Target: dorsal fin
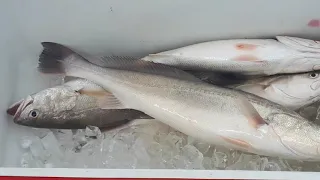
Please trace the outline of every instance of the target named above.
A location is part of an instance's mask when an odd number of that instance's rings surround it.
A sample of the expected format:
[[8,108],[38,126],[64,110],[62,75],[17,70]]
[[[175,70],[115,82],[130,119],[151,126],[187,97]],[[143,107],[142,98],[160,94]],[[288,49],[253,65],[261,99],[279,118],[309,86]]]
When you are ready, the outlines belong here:
[[[43,43],[45,50],[42,52],[50,52],[43,55],[42,59],[51,58],[55,59],[60,60],[69,56],[73,53],[77,55],[76,58],[82,58],[86,60],[92,64],[102,67],[122,70],[133,71],[164,76],[178,79],[191,81],[198,82],[202,82],[201,80],[190,74],[184,71],[168,65],[160,64],[152,62],[144,61],[136,57],[122,56],[105,56],[103,57],[95,56],[75,50],[61,44],[50,42]],[[44,67],[45,67],[46,63],[42,63]],[[44,60],[41,61],[44,62]]]
[[151,62],[140,60],[142,59],[136,59],[135,57],[123,56],[103,56],[105,57],[101,57],[101,59],[100,64],[104,63],[104,67],[122,70],[136,71],[138,72],[154,74],[169,77],[185,80],[197,82],[204,82],[190,73],[184,71],[180,69],[166,65],[158,63]]

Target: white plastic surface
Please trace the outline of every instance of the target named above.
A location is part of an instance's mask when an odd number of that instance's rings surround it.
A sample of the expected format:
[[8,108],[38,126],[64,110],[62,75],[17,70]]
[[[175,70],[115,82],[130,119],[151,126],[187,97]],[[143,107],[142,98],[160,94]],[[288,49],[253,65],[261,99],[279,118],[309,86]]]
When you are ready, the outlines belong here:
[[[120,0],[97,0],[93,1],[81,0],[57,0],[53,1],[33,0],[26,1],[20,0],[2,0],[0,7],[0,55],[1,91],[0,147],[0,166],[5,167],[18,167],[19,157],[18,137],[29,133],[29,128],[18,126],[5,114],[6,108],[12,103],[29,94],[48,86],[48,77],[43,77],[36,71],[38,56],[41,50],[40,41],[52,41],[68,45],[93,54],[138,55],[145,55],[149,53],[154,53],[194,43],[219,39],[242,38],[256,38],[273,37],[277,35],[289,35],[320,40],[320,28],[306,26],[313,19],[320,19],[320,0],[285,0],[281,1],[273,0],[266,1],[246,0],[237,1],[229,0],[203,1],[181,0],[172,1],[168,0],[157,1],[139,0],[130,1]],[[194,172],[196,177],[222,177],[235,177],[233,173],[221,171],[206,172],[202,176],[200,171],[178,172],[182,175],[192,177]],[[298,173],[299,175],[277,172],[278,176],[268,172],[259,173],[258,176],[268,178],[283,177],[311,177],[320,176],[320,173]],[[4,168],[0,170],[0,175],[17,174],[25,175],[35,172],[28,169],[21,170]],[[151,171],[140,171],[130,170],[127,175],[134,176],[150,176],[158,174],[170,174]],[[96,170],[92,171],[87,170],[85,176],[93,175],[102,176],[107,175],[109,171]],[[59,169],[55,175],[67,175],[71,173],[79,173],[79,171]],[[248,172],[240,172],[237,178],[246,177]],[[50,170],[41,170],[42,175],[51,174]],[[118,172],[124,175],[123,171],[112,171],[116,177]],[[180,174],[171,175],[176,177]]]

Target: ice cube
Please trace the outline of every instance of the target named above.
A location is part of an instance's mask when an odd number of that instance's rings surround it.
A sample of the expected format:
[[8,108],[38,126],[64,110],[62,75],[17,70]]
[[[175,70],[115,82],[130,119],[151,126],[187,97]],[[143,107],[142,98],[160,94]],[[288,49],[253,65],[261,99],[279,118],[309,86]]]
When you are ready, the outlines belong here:
[[82,148],[86,143],[87,145],[88,140],[85,135],[85,131],[81,129],[80,129],[78,130],[77,130],[75,134],[73,136],[74,147],[73,148],[75,152],[80,152]]
[[105,166],[108,168],[134,168],[136,164],[136,162],[135,158],[129,150],[129,149],[128,145],[123,143],[123,142],[117,140],[113,140],[108,149],[108,153],[106,155]]
[[167,164],[168,168],[173,169],[187,169],[189,163],[190,163],[187,158],[181,155],[177,155],[173,157]]
[[203,162],[203,167],[208,170],[210,170],[214,169],[212,159],[209,157],[204,157],[203,161],[202,164]]
[[55,136],[60,145],[60,147],[63,151],[67,151],[66,150],[74,147],[73,134],[71,130],[66,130],[68,129],[64,130],[65,129],[61,130],[57,130],[53,131],[53,133]]
[[130,127],[131,128],[127,128],[123,129],[117,133],[114,137],[115,140],[120,141],[127,145],[129,147],[131,147],[134,143],[137,137],[137,133],[136,135],[134,128]]
[[151,142],[150,144],[146,149],[150,156],[153,157],[159,157],[161,155],[162,151],[162,147],[159,143],[155,142]]
[[203,156],[201,152],[195,147],[191,145],[187,145],[183,147],[181,151],[181,154],[186,157],[191,161],[198,160],[199,158],[202,162],[203,159]]
[[99,137],[101,137],[102,134],[99,128],[95,126],[87,126],[85,130],[85,136],[88,137],[96,139]]
[[279,165],[273,162],[269,162],[265,164],[264,164],[262,169],[260,170],[271,171],[280,171],[281,169]]
[[60,129],[58,130],[52,131],[55,136],[59,142],[60,143],[67,141],[69,142],[72,141],[73,135],[72,130],[66,129]]
[[260,156],[256,155],[251,155],[243,153],[242,153],[239,158],[237,162],[232,165],[227,167],[226,169],[231,170],[260,170],[262,162]]
[[22,154],[20,162],[21,167],[26,168],[43,168],[44,166],[43,162],[39,159],[36,159],[32,154],[28,152],[29,153],[26,153]]
[[32,137],[24,136],[26,137],[22,137],[21,140],[21,146],[23,149],[27,149],[31,146],[32,142]]
[[275,162],[276,163],[280,166],[281,170],[297,171],[301,171],[303,167],[301,166],[303,166],[303,162],[302,161],[290,160],[285,160],[277,158],[273,158],[271,161],[271,162]]
[[222,169],[226,168],[227,164],[226,161],[227,163],[227,155],[225,153],[221,152],[215,152],[213,155],[213,163],[215,168],[219,168]]
[[60,148],[60,145],[56,138],[52,132],[49,132],[46,136],[41,139],[42,145],[43,143],[43,147],[52,155],[50,156],[53,156],[58,159],[62,159],[63,157],[63,153]]
[[142,138],[138,138],[135,142],[133,146],[132,145],[132,149],[135,155],[139,162],[140,161],[149,162],[150,160],[149,153],[148,155],[147,149],[146,151],[147,146],[143,139]]
[[20,162],[20,166],[24,168],[31,168],[31,165],[33,164],[31,164],[34,160],[33,156],[31,156],[33,155],[29,153],[26,153],[22,154]]
[[195,141],[193,145],[203,154],[206,154],[210,148],[210,144],[199,141]]
[[[217,147],[212,147],[212,155],[214,163],[214,165],[221,164],[217,166],[214,167],[222,169],[226,168],[226,167],[231,165],[238,161],[238,160],[240,156],[241,152],[230,149],[224,147],[216,146]],[[216,161],[220,159],[222,161]],[[211,151],[210,148],[209,150]]]
[[184,146],[181,151],[181,155],[185,160],[186,168],[189,169],[203,169],[202,163],[203,159],[203,155],[197,148],[193,146],[188,144],[189,145]]
[[32,142],[30,146],[30,150],[32,154],[35,158],[39,158],[43,160],[45,160],[47,155],[42,143],[40,139],[40,138],[35,136],[34,138],[33,136]]
[[34,130],[33,133],[34,135],[40,138],[42,138],[46,136],[50,131],[51,133],[51,130],[43,128],[31,128]]
[[194,138],[190,136],[188,136],[187,139],[187,143],[196,147],[202,154],[206,154],[210,148],[210,144],[203,142]]
[[188,136],[187,139],[187,143],[193,145],[191,144],[195,144],[193,143],[197,140],[191,136]]
[[167,144],[168,145],[174,148],[180,149],[185,144],[185,140],[180,136],[179,136],[174,132],[170,132],[165,138],[165,140]]
[[158,131],[154,136],[154,140],[159,143],[163,143],[165,140],[167,136],[167,133],[160,131]]

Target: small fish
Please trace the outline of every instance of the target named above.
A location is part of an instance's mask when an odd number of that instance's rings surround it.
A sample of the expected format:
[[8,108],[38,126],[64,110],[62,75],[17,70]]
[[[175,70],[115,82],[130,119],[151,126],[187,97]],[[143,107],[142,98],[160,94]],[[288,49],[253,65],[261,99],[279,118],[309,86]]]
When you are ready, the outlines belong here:
[[107,104],[103,101],[105,97],[109,95],[110,93],[99,86],[85,79],[72,79],[64,84],[46,89],[34,94],[28,96],[24,99],[12,105],[7,111],[8,114],[14,116],[14,121],[16,124],[38,128],[63,129],[84,129],[87,125],[96,126],[102,128],[112,128],[127,123],[132,120],[137,119],[153,119],[153,118],[139,111],[131,109],[110,109]]
[[[307,120],[294,111],[255,95],[241,91],[220,87],[203,82],[194,76],[178,69],[168,66],[140,60],[134,61],[119,59],[106,61],[105,69],[92,63],[94,58],[89,62],[83,57],[65,46],[50,42],[42,42],[44,49],[40,55],[38,69],[41,73],[57,73],[87,79],[97,84],[112,93],[103,101],[113,105],[110,107],[121,109],[127,108],[141,111],[183,133],[208,143],[262,155],[310,161],[320,161],[320,126]],[[107,67],[108,62],[111,66]]]
[[242,74],[232,73],[202,72],[194,72],[188,71],[202,80],[209,83],[222,86],[244,91],[256,95],[274,102],[291,109],[296,110],[309,105],[320,100],[320,71],[314,71],[306,73],[284,74],[260,77],[256,76],[245,76]]
[[250,75],[271,75],[275,74],[307,72],[315,70],[320,70],[320,41],[315,41],[307,39],[285,36],[276,36],[277,40],[273,39],[244,39],[222,40],[213,41],[196,44],[154,54],[151,54],[142,58],[142,60],[155,62],[177,67],[184,70],[213,71],[238,72],[244,73]]

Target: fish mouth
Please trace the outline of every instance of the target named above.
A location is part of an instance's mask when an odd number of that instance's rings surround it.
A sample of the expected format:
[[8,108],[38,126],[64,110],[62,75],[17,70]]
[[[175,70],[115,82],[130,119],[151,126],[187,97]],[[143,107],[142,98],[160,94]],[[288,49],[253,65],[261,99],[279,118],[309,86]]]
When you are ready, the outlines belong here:
[[7,109],[6,113],[12,116],[13,116],[13,120],[16,121],[17,121],[17,120],[20,116],[24,109],[28,106],[33,103],[33,98],[30,96],[29,96],[25,99],[23,99],[15,103]]

